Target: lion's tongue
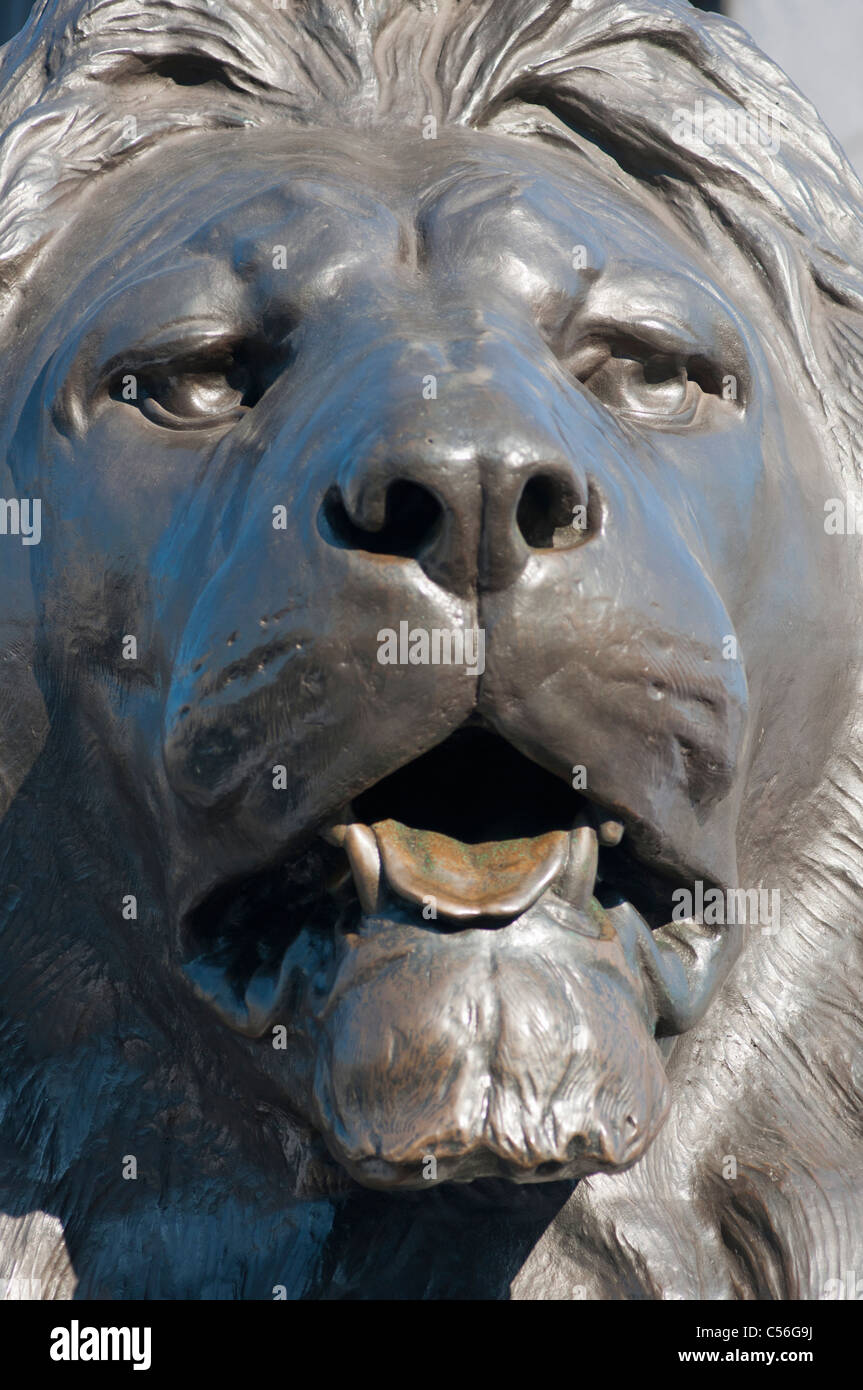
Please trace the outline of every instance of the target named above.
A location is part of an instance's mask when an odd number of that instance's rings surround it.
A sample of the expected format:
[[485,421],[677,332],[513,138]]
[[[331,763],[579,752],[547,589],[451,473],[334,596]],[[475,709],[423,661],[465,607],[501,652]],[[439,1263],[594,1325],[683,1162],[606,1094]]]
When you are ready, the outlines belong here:
[[380,875],[394,893],[415,904],[433,905],[437,915],[460,919],[485,916],[514,917],[527,910],[562,871],[568,856],[570,834],[559,829],[541,835],[481,844],[468,844],[434,831],[414,829],[390,818],[370,826],[355,824],[350,827],[344,841],[358,885],[364,879],[371,889],[377,858]]

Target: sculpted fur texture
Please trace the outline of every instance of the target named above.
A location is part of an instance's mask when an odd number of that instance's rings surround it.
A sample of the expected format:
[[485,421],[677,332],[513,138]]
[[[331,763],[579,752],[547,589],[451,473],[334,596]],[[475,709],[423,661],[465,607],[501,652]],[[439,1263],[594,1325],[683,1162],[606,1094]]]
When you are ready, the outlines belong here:
[[810,105],[734,25],[675,0],[465,0],[459,3],[154,0],[137,19],[120,0],[46,0],[0,58],[0,307],[4,534],[0,534],[0,1046],[0,1278],[35,1280],[43,1298],[826,1298],[863,1260],[860,1168],[861,568],[856,528],[832,524],[859,487],[863,191]]

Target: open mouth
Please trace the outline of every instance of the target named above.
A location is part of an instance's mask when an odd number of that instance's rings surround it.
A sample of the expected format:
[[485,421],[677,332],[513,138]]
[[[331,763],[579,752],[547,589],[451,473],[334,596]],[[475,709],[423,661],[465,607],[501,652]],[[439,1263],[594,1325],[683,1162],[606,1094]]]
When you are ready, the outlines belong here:
[[185,973],[201,999],[234,1031],[259,1042],[260,1061],[281,1088],[287,1103],[312,1126],[342,1169],[363,1186],[425,1186],[429,1159],[437,1165],[432,1180],[465,1182],[496,1175],[521,1183],[621,1169],[636,1161],[664,1122],[669,1097],[658,1037],[682,1032],[702,1015],[736,950],[734,933],[680,918],[673,905],[678,884],[648,859],[656,835],[623,807],[602,805],[535,763],[482,723],[470,723],[312,826],[301,852],[208,894],[182,923]]
[[525,912],[551,887],[571,906],[584,909],[593,895],[604,907],[636,894],[640,911],[652,924],[665,920],[673,884],[655,875],[646,883],[644,866],[636,868],[624,846],[624,822],[527,758],[500,737],[484,729],[468,727],[356,798],[347,817],[328,826],[324,833],[329,842],[343,847],[364,912],[378,912],[395,903],[411,903],[426,908],[425,920],[438,921],[441,931],[460,924],[487,925],[510,921]]
[[186,972],[196,989],[234,1029],[258,1037],[291,1005],[285,991],[299,966],[291,951],[301,932],[330,942],[376,918],[439,933],[472,927],[492,930],[515,921],[547,896],[580,913],[630,904],[651,930],[671,921],[676,883],[634,854],[628,842],[625,812],[601,806],[527,758],[498,735],[481,726],[465,726],[436,747],[363,792],[328,821],[301,854],[247,878],[223,884],[186,916],[182,936]]

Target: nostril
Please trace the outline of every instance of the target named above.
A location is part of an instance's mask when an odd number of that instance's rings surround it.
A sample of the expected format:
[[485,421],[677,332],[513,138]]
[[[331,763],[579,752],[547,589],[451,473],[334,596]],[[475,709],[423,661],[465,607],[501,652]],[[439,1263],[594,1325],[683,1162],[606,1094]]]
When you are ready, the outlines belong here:
[[545,1179],[551,1178],[563,1171],[564,1165],[558,1161],[551,1160],[540,1163],[535,1170],[535,1177]]
[[539,472],[530,477],[523,488],[516,511],[516,522],[523,539],[534,549],[570,548],[581,543],[593,529],[590,506],[581,499],[573,483],[569,478],[562,479],[552,474]]
[[439,532],[444,510],[432,493],[421,485],[405,480],[392,482],[387,490],[384,523],[379,529],[373,530],[360,526],[350,517],[339,489],[334,486],[325,496],[321,508],[324,533],[330,542],[344,548],[359,549],[373,553],[414,558]]

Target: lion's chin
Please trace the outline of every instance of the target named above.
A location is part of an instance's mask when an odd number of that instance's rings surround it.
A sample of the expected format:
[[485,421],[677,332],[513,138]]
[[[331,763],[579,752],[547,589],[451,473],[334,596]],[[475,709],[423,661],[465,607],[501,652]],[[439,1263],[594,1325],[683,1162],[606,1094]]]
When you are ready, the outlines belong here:
[[315,1121],[333,1155],[360,1184],[376,1187],[422,1187],[434,1182],[504,1176],[522,1182],[570,1178],[628,1167],[639,1158],[663,1124],[668,1104],[666,1076],[649,1022],[641,984],[629,969],[616,935],[605,927],[601,911],[568,914],[564,926],[539,905],[516,922],[496,931],[475,930],[441,933],[378,918],[364,918],[358,932],[349,935],[340,969],[323,1014],[314,1089]]

